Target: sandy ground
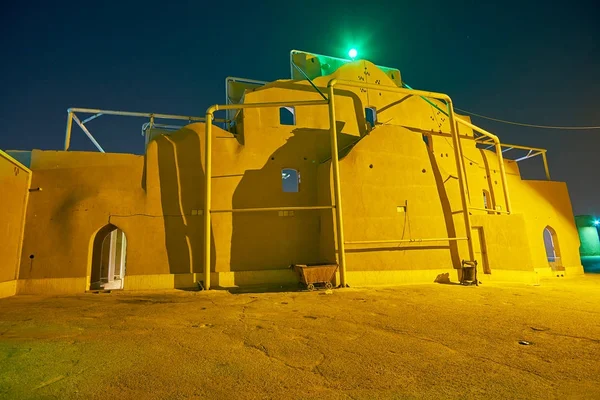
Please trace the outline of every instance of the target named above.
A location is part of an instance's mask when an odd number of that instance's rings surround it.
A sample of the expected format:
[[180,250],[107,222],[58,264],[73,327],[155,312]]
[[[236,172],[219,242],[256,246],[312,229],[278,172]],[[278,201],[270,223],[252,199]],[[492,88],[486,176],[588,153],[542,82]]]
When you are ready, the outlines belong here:
[[[161,292],[94,294],[55,297],[19,296],[0,300],[0,399],[301,399],[484,398],[501,399],[600,398],[600,275],[542,281],[541,286],[501,285],[470,287],[437,284],[383,288],[334,290],[332,294],[317,292],[248,293],[167,291]],[[523,339],[531,345],[519,345]]]

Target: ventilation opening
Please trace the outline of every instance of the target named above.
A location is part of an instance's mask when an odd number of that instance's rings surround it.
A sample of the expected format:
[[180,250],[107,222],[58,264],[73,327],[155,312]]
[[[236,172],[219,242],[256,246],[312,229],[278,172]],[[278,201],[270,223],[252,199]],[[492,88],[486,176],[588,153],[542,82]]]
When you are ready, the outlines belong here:
[[365,118],[371,129],[374,127],[377,121],[377,116],[376,109],[373,107],[369,107],[365,108]]
[[127,240],[123,231],[115,226],[111,224],[101,229],[96,235],[93,245],[92,264],[90,279],[90,289],[95,290],[101,290],[122,289],[125,272]]
[[299,191],[300,176],[299,172],[294,169],[286,168],[282,170],[282,186],[283,192],[290,193]]
[[295,107],[282,107],[279,110],[280,125],[296,125],[295,111]]

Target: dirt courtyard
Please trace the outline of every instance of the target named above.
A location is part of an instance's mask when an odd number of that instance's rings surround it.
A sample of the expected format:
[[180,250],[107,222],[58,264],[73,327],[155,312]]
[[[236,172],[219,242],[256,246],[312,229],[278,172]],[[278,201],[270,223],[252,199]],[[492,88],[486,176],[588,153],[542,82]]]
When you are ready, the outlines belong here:
[[501,399],[600,398],[600,275],[544,280],[540,286],[488,284],[477,287],[435,284],[381,288],[335,290],[331,292],[230,293],[223,291],[199,292],[171,291],[73,295],[56,297],[20,296],[0,300],[0,399],[303,399],[492,398]]

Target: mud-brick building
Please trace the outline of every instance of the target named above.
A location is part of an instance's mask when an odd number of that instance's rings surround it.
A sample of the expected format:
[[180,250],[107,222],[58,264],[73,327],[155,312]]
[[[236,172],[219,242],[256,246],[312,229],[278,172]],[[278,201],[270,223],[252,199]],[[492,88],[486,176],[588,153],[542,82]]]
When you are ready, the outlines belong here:
[[[494,135],[472,124],[468,117],[455,114],[450,96],[408,88],[398,70],[376,66],[367,60],[349,61],[300,52],[291,53],[292,79],[263,82],[233,78],[227,80],[227,101],[198,118],[183,117],[192,122],[180,128],[159,124],[159,118],[176,117],[147,113],[145,153],[141,155],[71,151],[70,136],[80,124],[94,140],[81,114],[88,112],[94,119],[111,111],[69,109],[65,149],[60,151],[8,151],[0,157],[2,220],[0,258],[0,295],[20,293],[78,293],[93,288],[122,288],[126,290],[203,286],[220,287],[265,283],[289,283],[297,280],[290,264],[336,263],[340,266],[337,283],[354,286],[432,281],[445,272],[455,281],[475,265],[480,280],[533,282],[539,276],[582,274],[578,235],[565,182],[550,181],[545,150],[504,144]],[[548,180],[522,180],[518,161],[535,156],[545,165]],[[505,158],[519,149],[525,154],[518,158]]]

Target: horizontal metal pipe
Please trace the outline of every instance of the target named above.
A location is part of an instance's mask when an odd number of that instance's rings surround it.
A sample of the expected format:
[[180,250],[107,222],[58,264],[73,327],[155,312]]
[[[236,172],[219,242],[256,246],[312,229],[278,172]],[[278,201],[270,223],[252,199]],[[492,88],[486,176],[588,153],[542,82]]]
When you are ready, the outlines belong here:
[[474,210],[485,211],[496,213],[510,214],[509,212],[501,210],[489,209],[485,208],[469,207],[470,210]]
[[514,160],[515,162],[519,162],[526,159],[532,158],[539,155],[541,155],[545,152],[537,152],[535,153],[526,155],[526,156],[521,157]]
[[82,125],[83,123],[84,125],[89,122],[103,115],[102,113],[98,113],[89,117],[82,121]]
[[[139,117],[152,117],[161,119],[165,119],[182,120],[203,122],[206,120],[205,117],[184,116],[180,115],[160,114],[154,113],[132,112],[125,111],[105,110],[98,109],[77,108],[69,108],[67,112],[78,112],[95,114],[114,115],[124,116]],[[223,119],[215,119],[216,122],[227,122],[227,120]]]
[[544,152],[546,151],[546,149],[538,148],[531,147],[518,145],[508,144],[502,143],[501,146],[504,147],[508,147],[516,149],[529,150]]
[[[153,122],[152,127],[153,128],[158,128],[174,130],[178,130],[180,129],[184,127],[179,125],[157,124],[154,124]],[[150,128],[150,123],[146,123],[142,125],[142,131],[144,131]]]
[[457,122],[466,126],[479,133],[492,139],[495,143],[499,143],[500,142],[498,136],[495,135],[471,123],[459,117],[456,117]]
[[434,238],[412,239],[388,240],[359,241],[346,241],[345,244],[379,244],[402,243],[410,243],[431,242],[454,241],[468,240],[468,237],[455,237],[451,238]]
[[318,210],[331,209],[336,207],[334,206],[307,206],[303,207],[279,207],[257,208],[250,208],[228,209],[214,209],[209,211],[212,213],[224,213],[247,212],[257,212],[280,211],[288,211],[311,210]]
[[[529,150],[543,152],[547,151],[547,149],[531,147],[527,146],[517,145],[504,143],[500,143],[501,147],[505,148],[516,149],[525,150]],[[484,141],[477,143],[480,144],[492,144],[494,143],[493,139],[488,141]]]
[[433,98],[449,102],[451,101],[450,97],[446,94],[434,92],[418,90],[387,86],[353,81],[343,80],[339,80],[335,78],[329,81],[328,86],[347,86],[365,88],[384,91],[389,92],[399,93],[408,95],[421,96],[429,98]]
[[226,79],[226,83],[231,82],[236,82],[249,83],[254,84],[265,85],[270,82],[251,79],[244,78],[238,77],[227,77]]

